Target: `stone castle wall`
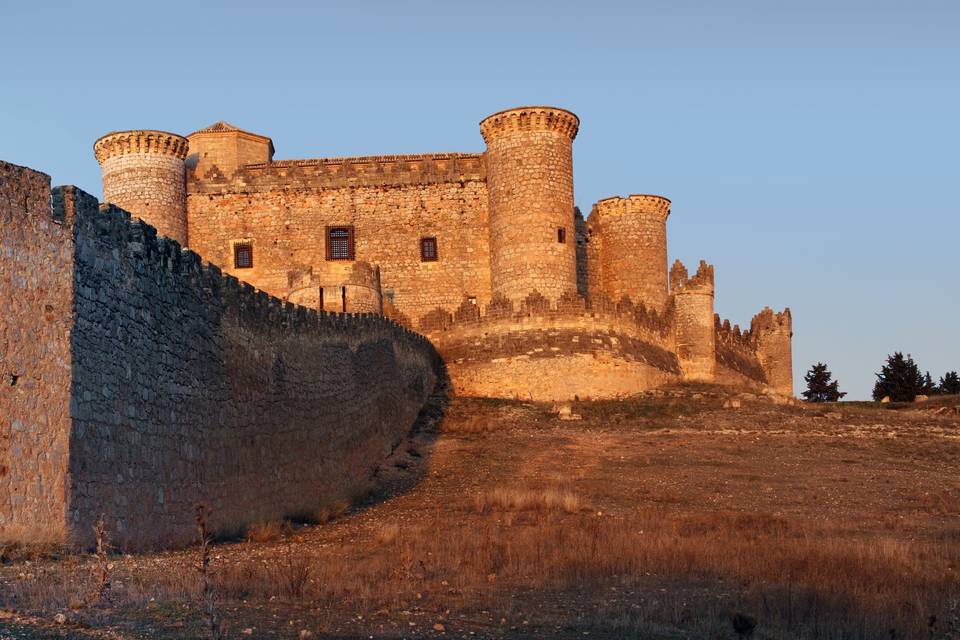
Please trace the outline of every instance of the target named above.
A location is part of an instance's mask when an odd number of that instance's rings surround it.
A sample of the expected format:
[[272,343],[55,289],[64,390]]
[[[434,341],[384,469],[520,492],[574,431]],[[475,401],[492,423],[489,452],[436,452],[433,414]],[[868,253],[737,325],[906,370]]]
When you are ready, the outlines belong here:
[[95,154],[102,167],[104,201],[133,212],[157,228],[161,234],[174,239],[187,246],[186,189],[184,163],[188,146],[187,140],[181,136],[159,131],[127,131],[105,135],[95,143]]
[[[276,162],[243,167],[231,178],[214,174],[202,179],[194,174],[189,181],[189,213],[191,248],[227,272],[281,298],[301,285],[304,273],[325,288],[347,284],[353,261],[326,259],[326,230],[331,226],[353,227],[356,259],[379,266],[383,299],[414,321],[439,305],[454,310],[466,296],[485,302],[490,300],[490,254],[485,167],[481,156],[472,154],[439,154],[426,156],[395,156]],[[239,240],[252,243],[254,254],[252,269],[233,269],[232,245]],[[426,237],[437,238],[437,261],[421,261],[420,240]]]
[[[0,334],[5,337],[2,369],[19,376],[17,386],[3,391],[5,432],[21,433],[0,459],[8,471],[0,480],[0,534],[14,536],[29,526],[47,528],[53,537],[83,546],[89,543],[92,523],[103,513],[119,547],[135,549],[189,543],[194,536],[193,505],[200,500],[213,509],[212,526],[232,530],[250,522],[312,512],[368,483],[373,469],[409,430],[423,402],[433,390],[440,364],[434,349],[424,338],[380,317],[322,314],[281,302],[221,272],[117,208],[98,209],[96,200],[77,190],[54,192],[58,211],[51,217],[48,184],[25,184],[36,191],[33,205],[25,212],[19,191],[5,176],[1,193],[14,192],[13,204],[3,199],[3,238],[15,240],[17,256],[34,247],[40,256],[10,271],[3,267],[0,288],[18,292],[26,302],[22,313],[4,316]],[[49,296],[60,305],[42,316],[35,311]],[[72,225],[53,225],[53,218],[72,219]]]
[[446,364],[455,392],[463,395],[514,398],[545,401],[623,397],[678,379],[682,370],[675,354],[671,314],[660,315],[630,304],[608,305],[588,310],[581,298],[571,295],[552,302],[535,292],[516,305],[505,298],[497,298],[483,310],[466,302],[453,315],[438,308],[420,327],[436,346]]
[[22,167],[0,162],[0,299],[4,304],[0,319],[0,535],[39,542],[62,539],[66,533],[67,469],[70,432],[62,427],[70,421],[71,405],[70,385],[73,360],[70,342],[71,310],[73,286],[73,246],[70,229],[50,216],[50,176]]

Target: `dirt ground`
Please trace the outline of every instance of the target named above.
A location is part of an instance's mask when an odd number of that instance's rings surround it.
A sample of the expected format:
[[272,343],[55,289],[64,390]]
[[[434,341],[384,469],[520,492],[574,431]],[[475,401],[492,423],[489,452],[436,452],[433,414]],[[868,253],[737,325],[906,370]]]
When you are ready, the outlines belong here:
[[960,638],[960,400],[953,398],[902,407],[859,402],[807,407],[711,386],[676,386],[622,401],[574,403],[569,415],[553,406],[466,398],[436,399],[411,437],[378,472],[381,490],[325,524],[276,526],[261,533],[262,542],[236,541],[213,545],[209,576],[213,599],[204,604],[197,548],[149,555],[111,555],[103,590],[95,556],[35,555],[8,548],[0,575],[0,640],[11,638],[384,638],[456,637],[461,638]]

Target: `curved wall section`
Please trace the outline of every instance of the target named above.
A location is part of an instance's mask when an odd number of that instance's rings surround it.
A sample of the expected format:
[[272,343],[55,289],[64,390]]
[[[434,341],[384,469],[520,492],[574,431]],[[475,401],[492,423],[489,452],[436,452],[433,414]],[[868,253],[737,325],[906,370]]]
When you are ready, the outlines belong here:
[[551,299],[577,290],[576,253],[572,164],[572,143],[580,123],[575,115],[565,110],[548,107],[526,107],[493,114],[481,122],[480,127],[487,146],[486,159],[489,206],[490,260],[492,293],[517,301],[535,290]]
[[160,234],[173,239],[187,247],[187,207],[185,162],[188,146],[187,138],[163,131],[135,130],[107,134],[96,141],[94,151],[102,170],[104,201],[126,210],[155,227]]

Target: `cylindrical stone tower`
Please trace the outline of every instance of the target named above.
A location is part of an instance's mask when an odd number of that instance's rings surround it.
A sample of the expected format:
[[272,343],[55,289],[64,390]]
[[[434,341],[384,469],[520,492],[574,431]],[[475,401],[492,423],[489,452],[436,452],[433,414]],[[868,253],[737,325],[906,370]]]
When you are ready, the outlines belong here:
[[602,255],[603,293],[614,302],[618,302],[624,297],[629,297],[634,303],[643,302],[647,307],[662,311],[668,299],[666,221],[670,212],[671,200],[655,195],[632,195],[626,198],[614,197],[597,202],[591,216],[598,215],[597,221],[603,240]]
[[183,246],[188,246],[185,160],[188,148],[187,138],[172,133],[149,130],[136,130],[109,133],[97,140],[94,146],[95,155],[102,168],[104,202],[117,205],[156,228],[159,234],[175,239]]
[[752,319],[750,333],[755,343],[758,357],[766,375],[768,384],[778,393],[793,396],[792,359],[792,315],[789,307],[779,314],[774,312],[768,307],[766,307]]
[[480,122],[481,132],[487,145],[486,162],[489,203],[490,252],[492,293],[517,301],[535,290],[552,301],[577,290],[572,164],[572,144],[580,124],[577,116],[563,109],[548,107],[523,107],[496,113]]
[[701,261],[697,272],[692,278],[688,278],[687,270],[678,259],[670,271],[670,287],[674,298],[677,353],[684,380],[710,381],[714,379],[716,364],[716,344],[714,310],[714,267]]

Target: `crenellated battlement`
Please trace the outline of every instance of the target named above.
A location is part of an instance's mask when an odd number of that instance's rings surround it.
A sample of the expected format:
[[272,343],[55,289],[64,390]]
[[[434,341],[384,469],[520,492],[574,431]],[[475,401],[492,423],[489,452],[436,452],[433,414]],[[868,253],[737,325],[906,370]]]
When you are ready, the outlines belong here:
[[243,165],[228,176],[215,165],[206,167],[202,172],[190,171],[188,177],[191,193],[206,194],[240,191],[254,191],[296,187],[314,189],[332,189],[348,187],[393,187],[483,181],[487,178],[483,154],[464,153],[438,153],[434,154],[418,154],[284,160]]
[[599,200],[594,205],[590,216],[596,215],[601,218],[617,215],[650,215],[660,217],[665,220],[670,214],[671,200],[659,195],[643,194],[634,194],[626,197],[614,196]]
[[97,140],[94,145],[94,152],[97,159],[101,164],[112,157],[134,154],[153,154],[170,155],[182,160],[186,158],[189,144],[186,138],[177,134],[156,130],[128,130],[108,133]]
[[494,140],[502,136],[517,132],[540,131],[554,131],[568,136],[571,141],[576,137],[579,126],[579,118],[573,113],[561,108],[541,106],[532,106],[510,109],[495,113],[481,121],[480,128],[484,140],[488,145]]
[[769,307],[765,307],[752,318],[750,333],[754,336],[758,336],[764,333],[783,333],[792,335],[792,315],[789,307],[780,312],[775,312]]
[[570,293],[553,300],[548,299],[535,290],[517,303],[503,296],[495,296],[485,308],[466,300],[453,312],[441,308],[437,308],[421,317],[418,323],[420,331],[430,336],[437,332],[453,329],[461,325],[475,326],[506,321],[523,321],[533,318],[589,318],[629,324],[639,330],[665,338],[671,335],[674,318],[674,309],[671,305],[661,312],[648,308],[642,303],[633,303],[628,297],[615,302],[603,297],[587,302],[584,298],[574,293]]
[[670,291],[675,294],[682,293],[697,293],[714,295],[714,266],[701,259],[699,263],[697,272],[690,278],[688,274],[688,270],[678,258],[670,269]]

